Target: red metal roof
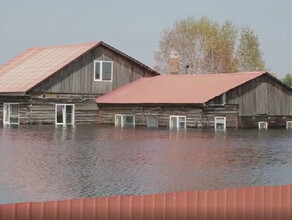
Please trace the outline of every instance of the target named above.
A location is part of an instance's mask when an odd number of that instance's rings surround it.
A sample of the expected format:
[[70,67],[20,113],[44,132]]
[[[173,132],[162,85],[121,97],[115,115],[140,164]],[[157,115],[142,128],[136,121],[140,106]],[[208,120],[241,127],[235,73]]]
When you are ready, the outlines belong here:
[[156,103],[173,104],[202,104],[242,84],[258,77],[266,73],[267,72],[249,72],[245,73],[214,74],[198,75],[164,75],[148,78],[143,78],[104,95],[97,98],[96,102],[100,104],[152,104]]
[[58,46],[50,47],[43,47],[31,48],[26,50],[11,60],[4,64],[0,68],[0,93],[24,93],[33,87],[53,74],[60,69],[80,56],[84,53],[98,44],[100,42],[93,42],[95,43],[90,43],[75,45]]
[[59,46],[30,48],[21,53],[17,56],[6,63],[0,66],[0,93],[24,93],[28,91],[35,86],[49,77],[62,68],[82,55],[89,50],[101,44],[106,47],[116,52],[149,70],[154,75],[159,75],[155,71],[131,57],[101,41],[99,42],[87,43],[83,44]]
[[125,196],[79,199],[59,201],[8,204],[0,205],[0,220],[71,220],[75,219],[82,220],[114,220],[130,219],[159,220],[163,219],[168,220],[185,220],[189,219],[208,220],[283,220],[292,220],[292,185],[288,186],[275,186],[255,187],[221,190],[197,191],[190,191],[151,195]]

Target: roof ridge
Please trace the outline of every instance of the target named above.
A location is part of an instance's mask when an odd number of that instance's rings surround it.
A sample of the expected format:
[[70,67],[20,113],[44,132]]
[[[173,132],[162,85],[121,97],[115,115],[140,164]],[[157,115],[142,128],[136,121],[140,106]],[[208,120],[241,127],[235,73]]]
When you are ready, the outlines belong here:
[[73,47],[82,46],[91,45],[93,46],[98,44],[102,42],[101,41],[97,41],[95,42],[91,42],[85,43],[75,44],[59,45],[48,46],[32,47],[25,49],[28,50],[43,49],[51,49],[58,48],[69,47]]
[[266,71],[254,71],[250,72],[241,72],[225,73],[215,73],[199,74],[179,74],[175,75],[167,74],[162,74],[159,76],[164,77],[206,77],[222,75],[239,75],[256,74],[263,74],[268,72]]

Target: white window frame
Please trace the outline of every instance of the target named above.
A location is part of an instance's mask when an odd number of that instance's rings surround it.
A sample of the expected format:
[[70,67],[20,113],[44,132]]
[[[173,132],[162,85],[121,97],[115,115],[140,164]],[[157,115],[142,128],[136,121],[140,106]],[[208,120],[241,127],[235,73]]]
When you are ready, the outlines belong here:
[[[286,121],[286,129],[291,129],[292,127],[292,121]],[[291,124],[291,126],[289,128],[289,124]]]
[[[3,124],[6,125],[19,125],[20,114],[19,113],[19,103],[3,103]],[[17,117],[18,121],[17,123],[10,122],[10,105],[17,105],[18,107],[18,113]],[[5,122],[5,120],[7,113],[8,115],[9,122]],[[6,112],[5,107],[5,105],[8,105],[8,112]]]
[[266,125],[265,128],[262,128],[267,130],[268,128],[268,122],[266,121],[259,121],[258,124],[258,129],[261,129],[260,124],[264,123]]
[[135,127],[135,115],[125,114],[115,114],[115,126],[118,127],[120,126],[117,124],[117,117],[120,116],[121,118],[121,126],[119,127],[125,127],[124,120],[125,122],[125,117],[128,116],[134,117],[133,118],[133,127]]
[[177,118],[177,127],[178,131],[180,128],[179,123],[179,119],[180,117],[184,118],[185,124],[185,125],[183,129],[186,129],[187,122],[186,121],[186,116],[180,115],[170,115],[169,118],[169,127],[170,129],[174,129],[172,126],[171,119],[173,118]]
[[[57,103],[59,104],[55,104],[55,125],[58,125],[56,126],[60,125],[65,126],[69,125],[74,126],[75,124],[75,104],[61,104]],[[64,106],[65,108],[63,110],[63,121],[62,123],[58,123],[57,120],[57,106]],[[66,106],[72,106],[72,122],[71,124],[67,124],[66,117]]]
[[119,127],[119,126],[117,122],[117,117],[121,117],[121,127],[123,127],[123,115],[121,114],[115,114],[115,127]]
[[[226,117],[224,116],[215,116],[214,124],[215,130],[226,130]],[[223,129],[217,129],[217,125],[216,127],[217,124],[217,120],[219,119],[222,119],[223,117],[223,120],[224,124]]]
[[[94,77],[94,81],[99,81],[108,82],[112,82],[113,80],[113,61],[105,61],[95,60],[94,63],[94,73],[93,71]],[[102,63],[103,63],[106,62],[111,63],[111,80],[103,80],[102,67]],[[100,63],[100,79],[96,79],[96,63]]]

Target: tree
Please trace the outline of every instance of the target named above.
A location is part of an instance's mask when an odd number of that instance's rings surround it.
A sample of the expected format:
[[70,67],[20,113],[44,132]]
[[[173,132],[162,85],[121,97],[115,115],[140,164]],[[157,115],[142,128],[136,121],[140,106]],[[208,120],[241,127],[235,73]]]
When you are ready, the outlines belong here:
[[248,27],[244,28],[243,27],[240,34],[239,45],[237,51],[237,58],[239,62],[241,72],[242,71],[249,71],[264,70],[265,68],[265,63],[262,58],[262,54],[260,49],[260,45],[258,37],[253,30],[252,30]]
[[[235,72],[248,65],[244,65],[240,62],[253,62],[248,66],[258,69],[263,68],[264,64],[260,66],[257,64],[253,66],[254,60],[248,60],[243,58],[243,54],[238,51],[236,46],[239,45],[242,51],[247,44],[241,43],[243,41],[251,42],[256,51],[259,51],[259,58],[262,59],[257,36],[251,31],[247,34],[243,35],[241,30],[240,40],[238,36],[239,29],[232,24],[231,22],[227,21],[222,24],[213,21],[206,17],[196,20],[192,17],[188,17],[188,18],[177,21],[172,28],[166,29],[163,34],[159,44],[159,50],[155,52],[156,70],[166,73],[170,73],[169,64],[170,55],[174,50],[179,54],[179,69],[180,73],[185,73],[185,68],[188,64],[188,73],[197,74],[231,72]],[[252,51],[247,51],[246,58],[251,52]],[[255,70],[253,68],[249,70]]]
[[284,83],[290,87],[292,87],[292,75],[289,73],[287,74],[286,75],[282,80]]

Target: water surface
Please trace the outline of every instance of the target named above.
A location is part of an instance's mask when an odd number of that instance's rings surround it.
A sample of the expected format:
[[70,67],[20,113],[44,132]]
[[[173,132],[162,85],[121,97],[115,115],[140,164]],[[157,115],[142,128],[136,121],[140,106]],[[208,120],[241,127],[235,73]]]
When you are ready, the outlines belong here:
[[187,131],[171,131],[167,129],[127,128],[115,128],[111,126],[81,125],[74,128],[48,126],[27,126],[0,128],[0,203],[65,199],[117,195],[145,194],[189,190],[199,190],[262,185],[273,185],[292,184],[292,130],[283,129],[262,131],[254,130],[227,130],[227,132],[216,132],[209,130],[188,129]]

